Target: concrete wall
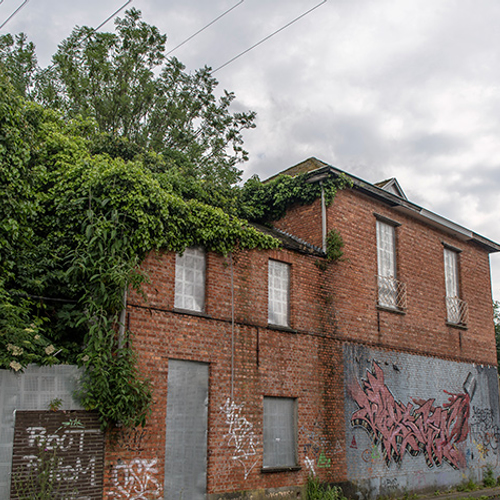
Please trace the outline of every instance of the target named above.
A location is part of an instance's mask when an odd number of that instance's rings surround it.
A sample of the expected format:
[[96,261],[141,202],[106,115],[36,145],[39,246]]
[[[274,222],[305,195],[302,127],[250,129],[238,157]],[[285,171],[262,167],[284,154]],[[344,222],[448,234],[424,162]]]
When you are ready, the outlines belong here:
[[495,477],[500,474],[499,452],[500,425],[497,367],[455,362],[436,358],[373,349],[347,343],[344,347],[346,453],[348,480],[355,484],[366,498],[378,495],[393,495],[416,491],[444,489],[455,486],[470,479],[480,484],[488,467],[494,468]]

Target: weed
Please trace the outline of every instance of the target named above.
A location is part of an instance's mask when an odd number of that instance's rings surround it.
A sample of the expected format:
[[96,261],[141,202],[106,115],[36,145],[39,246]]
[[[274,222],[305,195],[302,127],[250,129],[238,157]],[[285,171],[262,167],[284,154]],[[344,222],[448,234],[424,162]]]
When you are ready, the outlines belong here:
[[336,486],[325,485],[320,482],[316,477],[309,476],[307,482],[307,500],[348,500],[344,496],[341,488]]
[[462,492],[468,492],[477,490],[479,488],[477,484],[471,479],[470,478],[467,482],[462,484],[457,487],[457,491]]
[[489,488],[496,486],[497,481],[496,480],[493,474],[493,470],[491,466],[487,466],[487,468],[484,474],[483,479],[483,483],[484,487]]

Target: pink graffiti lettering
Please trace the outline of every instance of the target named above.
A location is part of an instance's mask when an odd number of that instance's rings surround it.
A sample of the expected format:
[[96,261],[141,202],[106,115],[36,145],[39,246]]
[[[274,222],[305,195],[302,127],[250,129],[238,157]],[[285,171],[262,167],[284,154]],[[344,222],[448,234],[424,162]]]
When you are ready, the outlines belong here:
[[383,370],[374,362],[372,371],[368,370],[366,379],[362,379],[362,385],[355,384],[352,395],[359,408],[351,417],[351,425],[364,427],[371,436],[374,445],[381,445],[384,458],[388,466],[392,460],[397,463],[401,461],[406,451],[413,457],[423,453],[428,467],[439,466],[445,461],[456,469],[465,467],[466,461],[463,452],[457,448],[458,444],[466,440],[469,430],[470,396],[466,393],[454,394],[443,391],[449,395],[448,402],[441,407],[434,406],[435,399],[422,400],[416,399],[406,405],[396,400],[384,382]]

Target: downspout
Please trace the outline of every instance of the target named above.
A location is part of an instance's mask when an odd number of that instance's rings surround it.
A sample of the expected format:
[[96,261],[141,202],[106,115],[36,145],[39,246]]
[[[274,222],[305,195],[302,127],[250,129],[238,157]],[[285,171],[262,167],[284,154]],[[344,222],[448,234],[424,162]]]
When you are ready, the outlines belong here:
[[326,253],[327,249],[327,224],[326,207],[324,191],[323,183],[324,182],[320,181],[321,193],[321,201],[322,223],[322,248],[325,253]]
[[231,404],[234,400],[234,364],[235,351],[234,332],[235,326],[234,295],[234,279],[233,260],[233,256],[231,251],[230,256],[231,285],[231,385],[230,389],[231,393]]
[[126,313],[127,305],[127,288],[125,288],[122,299],[122,309],[120,313],[119,323],[118,338],[118,345],[119,349],[123,348],[125,333]]

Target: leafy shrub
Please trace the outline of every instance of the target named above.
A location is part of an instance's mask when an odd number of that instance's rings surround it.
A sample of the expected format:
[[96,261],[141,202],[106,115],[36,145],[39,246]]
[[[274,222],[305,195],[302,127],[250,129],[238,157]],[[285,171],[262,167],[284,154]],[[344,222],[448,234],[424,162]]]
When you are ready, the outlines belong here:
[[313,476],[309,476],[307,483],[307,500],[348,500],[344,496],[341,488],[337,486],[326,485],[320,482],[317,478]]

